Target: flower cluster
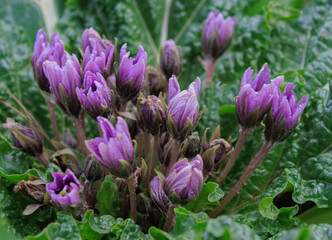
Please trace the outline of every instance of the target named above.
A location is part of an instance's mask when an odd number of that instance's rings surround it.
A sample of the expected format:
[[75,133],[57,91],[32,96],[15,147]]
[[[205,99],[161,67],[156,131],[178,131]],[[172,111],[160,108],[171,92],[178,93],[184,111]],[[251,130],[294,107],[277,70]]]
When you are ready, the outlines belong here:
[[293,91],[294,87],[292,83],[288,83],[282,95],[279,88],[285,77],[280,76],[270,81],[270,71],[265,63],[253,82],[251,79],[253,74],[253,70],[249,68],[245,71],[242,79],[240,91],[236,103],[236,117],[241,127],[245,130],[250,130],[257,126],[263,119],[267,113],[265,132],[265,136],[266,140],[272,143],[285,140],[291,133],[299,122],[299,119],[308,101],[308,95],[305,96],[296,104],[296,97]]
[[[288,83],[282,93],[280,89],[284,79],[282,75],[271,80],[271,71],[265,63],[253,80],[253,69],[248,68],[243,75],[239,92],[235,102],[235,115],[240,126],[240,135],[234,149],[231,140],[222,139],[219,126],[207,142],[207,128],[201,140],[199,132],[193,132],[206,107],[200,111],[199,97],[201,90],[201,80],[197,77],[186,90],[181,91],[179,82],[182,69],[182,52],[172,39],[166,41],[160,50],[159,66],[146,66],[148,57],[142,46],[139,46],[137,55],[132,58],[125,42],[119,51],[119,64],[115,63],[117,47],[110,41],[101,37],[99,33],[90,28],[83,32],[81,42],[84,55],[79,59],[73,54],[66,52],[57,32],[52,36],[49,44],[46,35],[41,29],[37,34],[32,59],[33,75],[49,104],[53,129],[58,126],[53,104],[54,100],[65,115],[69,116],[74,123],[76,134],[76,140],[71,136],[70,131],[66,131],[61,141],[60,135],[54,142],[40,127],[35,120],[30,122],[29,128],[8,119],[4,127],[9,130],[14,141],[12,145],[28,154],[41,160],[46,168],[50,163],[58,172],[52,172],[53,182],[46,183],[40,179],[43,192],[38,194],[38,200],[63,210],[69,210],[78,216],[88,209],[96,209],[97,196],[100,186],[106,175],[112,175],[112,179],[123,199],[123,209],[130,209],[130,217],[136,219],[136,209],[141,210],[136,204],[136,196],[139,196],[138,204],[144,201],[145,212],[153,212],[158,208],[166,217],[166,225],[173,221],[171,212],[177,206],[193,200],[199,196],[206,179],[214,179],[221,167],[226,164],[217,180],[227,176],[248,136],[265,119],[265,140],[261,149],[238,182],[225,199],[230,202],[234,193],[239,191],[273,146],[278,142],[284,141],[292,132],[298,124],[309,97],[305,96],[297,103],[293,83]],[[217,11],[209,14],[203,26],[202,35],[202,49],[207,61],[202,64],[207,71],[206,84],[211,78],[215,62],[225,51],[231,41],[237,18],[225,17]],[[100,135],[86,141],[85,135],[85,112],[98,122],[90,121],[87,128]],[[44,135],[53,149],[44,152]],[[23,182],[17,189],[24,189],[31,185]],[[85,158],[83,169],[79,160]],[[148,219],[141,211],[141,219]],[[27,120],[32,116],[26,111]],[[153,209],[152,200],[157,208]]]

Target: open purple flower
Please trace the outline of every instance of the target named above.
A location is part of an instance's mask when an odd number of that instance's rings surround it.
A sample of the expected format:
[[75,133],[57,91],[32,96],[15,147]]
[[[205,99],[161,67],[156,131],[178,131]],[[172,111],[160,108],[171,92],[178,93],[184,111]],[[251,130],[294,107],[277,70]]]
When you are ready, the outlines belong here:
[[169,174],[165,180],[165,191],[168,196],[172,196],[175,192],[176,197],[180,198],[182,200],[188,200],[194,198],[198,196],[202,188],[204,181],[203,174],[202,169],[203,171],[203,163],[202,159],[200,155],[196,155],[195,160],[190,162],[185,158],[175,164],[171,169]]
[[175,43],[172,39],[168,39],[165,43],[163,47],[161,48],[160,53],[160,69],[165,77],[167,81],[168,81],[171,76],[174,75],[177,77],[179,76],[182,70],[182,54],[179,50]]
[[82,46],[84,51],[83,66],[83,72],[84,74],[88,71],[95,73],[99,72],[106,78],[113,73],[113,67],[115,59],[115,49],[113,44],[109,41],[105,39],[101,39],[100,34],[91,28],[87,29],[83,32],[82,39]]
[[242,79],[240,91],[236,103],[236,116],[239,123],[243,129],[251,129],[257,126],[263,119],[263,118],[269,109],[271,104],[272,96],[274,90],[280,86],[284,78],[281,75],[270,82],[270,75],[271,71],[267,68],[268,64],[264,64],[260,71],[257,75],[254,81],[252,81],[253,70],[250,68],[247,69],[244,74]]
[[63,42],[60,40],[58,32],[57,32],[52,35],[50,43],[47,43],[47,36],[45,32],[40,28],[37,33],[32,57],[31,62],[35,79],[40,89],[46,92],[50,92],[49,88],[50,84],[44,72],[43,67],[43,63],[47,60],[56,62],[60,65],[61,59],[65,52]]
[[52,172],[53,179],[53,183],[47,183],[46,185],[46,189],[47,193],[51,196],[52,201],[61,206],[67,206],[79,204],[82,200],[80,191],[83,189],[83,186],[71,170],[67,169],[65,173],[65,174],[60,173]]
[[203,112],[199,112],[199,107],[198,98],[200,90],[200,79],[198,78],[193,82],[192,82],[187,90],[180,91],[180,87],[178,82],[174,74],[169,81],[169,103],[167,108],[168,114],[168,121],[169,129],[175,138],[184,139],[191,131],[196,125],[202,113]]
[[50,83],[50,90],[55,97],[58,104],[65,113],[71,116],[78,117],[81,110],[81,105],[77,98],[76,92],[76,88],[80,88],[82,85],[82,80],[80,70],[80,65],[78,60],[75,55],[70,56],[67,52],[62,57],[60,63],[53,61],[48,61],[44,62],[43,67],[44,72]]
[[83,106],[86,111],[95,119],[99,116],[107,117],[111,112],[111,94],[110,90],[107,85],[105,80],[100,73],[95,74],[89,71],[84,74],[84,89],[78,88],[76,89],[76,93],[79,100]]
[[103,133],[103,137],[98,137],[94,139],[86,141],[86,144],[89,150],[100,163],[110,170],[110,172],[117,176],[125,178],[129,176],[133,169],[134,154],[134,150],[127,124],[123,118],[119,117],[117,118],[117,122],[115,128],[113,126],[106,118],[100,117],[96,117],[100,125],[100,128]]
[[14,147],[15,147],[32,156],[40,156],[43,152],[43,139],[42,135],[38,132],[36,128],[29,128],[22,125],[13,121],[12,119],[8,118],[7,119],[6,124],[2,124],[4,128],[9,130],[12,137],[14,141],[13,143]]
[[235,26],[237,20],[236,17],[229,17],[225,19],[221,13],[218,10],[214,12],[210,12],[207,18],[204,23],[202,34],[202,48],[203,54],[206,58],[211,59],[216,59],[220,57],[224,53],[228,46],[232,37]]
[[300,116],[302,115],[303,111],[306,106],[308,101],[309,95],[302,97],[301,100],[296,103],[296,96],[293,91],[294,87],[292,83],[288,83],[286,86],[282,95],[279,89],[275,89],[272,100],[271,108],[267,116],[266,120],[265,133],[265,140],[272,143],[284,141],[292,132],[298,124],[300,120]]
[[130,58],[130,52],[126,52],[127,44],[125,44],[121,47],[120,54],[120,62],[117,73],[116,80],[116,88],[119,94],[124,101],[128,101],[137,95],[143,84],[147,59],[147,55],[142,46],[139,46],[139,51],[136,58]]

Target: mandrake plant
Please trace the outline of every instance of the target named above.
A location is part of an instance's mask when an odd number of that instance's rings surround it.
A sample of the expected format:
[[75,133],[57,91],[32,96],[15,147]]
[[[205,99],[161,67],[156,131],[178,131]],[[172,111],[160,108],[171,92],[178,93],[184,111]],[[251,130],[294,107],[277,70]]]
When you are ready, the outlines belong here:
[[[297,81],[292,82],[288,72],[274,71],[272,75],[267,63],[262,62],[259,71],[255,71],[245,61],[241,67],[246,70],[238,73],[233,102],[219,107],[220,121],[215,125],[206,125],[213,116],[211,101],[228,93],[216,86],[212,80],[219,76],[218,63],[227,57],[227,50],[237,38],[236,29],[241,27],[243,17],[225,17],[218,9],[207,13],[201,27],[201,47],[203,58],[196,59],[206,73],[191,79],[188,88],[181,87],[186,69],[191,67],[184,56],[184,52],[173,39],[165,40],[159,50],[158,63],[150,66],[149,46],[139,45],[135,56],[129,43],[121,39],[108,39],[90,26],[82,31],[79,46],[65,44],[61,34],[56,32],[49,38],[42,28],[37,31],[30,61],[34,79],[48,108],[50,123],[47,131],[34,114],[43,102],[27,107],[23,99],[8,91],[1,103],[13,113],[3,125],[2,145],[13,148],[14,153],[23,152],[34,165],[21,174],[1,171],[2,184],[15,193],[8,200],[22,199],[24,207],[21,218],[34,219],[42,232],[28,232],[28,239],[150,239],[216,239],[244,237],[250,239],[269,238],[278,239],[288,235],[295,238],[307,231],[308,236],[323,231],[326,237],[331,235],[329,225],[307,225],[292,217],[300,213],[304,214],[316,205],[320,208],[330,207],[330,144],[318,156],[307,159],[301,169],[287,163],[288,159],[301,157],[300,146],[313,139],[306,138],[312,130],[306,124],[311,119],[305,113],[305,108],[319,105],[326,112],[314,113],[323,115],[314,124],[324,123],[329,129],[330,104],[325,101],[324,106],[308,95],[321,96],[307,91],[299,91]],[[269,162],[274,163],[273,172],[280,162],[279,171],[259,182],[259,188],[251,189],[254,180]],[[267,9],[265,29],[273,29],[274,24]],[[233,130],[229,137],[223,123],[231,119]],[[309,190],[326,192],[325,196],[311,197]],[[311,180],[310,170],[322,173]],[[61,121],[69,123],[65,129],[58,125]],[[305,128],[300,124],[302,114],[305,118]],[[296,129],[300,125],[302,133]]]

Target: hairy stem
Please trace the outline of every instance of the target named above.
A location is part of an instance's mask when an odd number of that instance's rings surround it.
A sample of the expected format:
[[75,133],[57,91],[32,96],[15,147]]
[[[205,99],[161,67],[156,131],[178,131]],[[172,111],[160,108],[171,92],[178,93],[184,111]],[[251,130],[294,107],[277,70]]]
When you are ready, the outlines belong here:
[[217,176],[216,182],[220,185],[225,179],[232,168],[241,151],[246,140],[250,132],[251,131],[245,130],[241,128],[239,138],[236,144],[232,154],[225,167],[222,171],[218,178]]
[[54,102],[53,104],[50,100],[46,100],[48,105],[50,116],[50,118],[54,134],[54,136],[56,140],[56,141],[60,142],[60,137],[57,121],[55,111],[55,107]]
[[138,158],[140,161],[143,156],[143,141],[144,143],[143,138],[143,133],[144,132],[140,131],[138,137]]
[[175,140],[174,143],[172,150],[172,154],[169,165],[167,166],[166,167],[165,172],[165,176],[167,176],[169,172],[172,167],[176,162],[178,158],[181,144],[181,142],[177,140]]
[[130,218],[132,218],[135,222],[136,220],[136,187],[135,180],[131,178],[130,178],[128,179],[127,180],[128,188],[130,200]]
[[73,118],[73,122],[75,127],[76,135],[79,146],[80,149],[83,155],[85,156],[89,155],[89,151],[86,146],[85,144],[86,136],[84,128],[84,118],[82,118],[81,116],[77,118]]
[[148,181],[145,181],[145,186],[147,190],[149,186],[149,175],[151,167],[150,150],[150,134],[147,132],[144,133],[145,143],[145,157],[144,157],[147,164],[147,176],[146,180]]
[[217,62],[213,59],[209,59],[208,61],[207,59],[207,73],[205,87],[206,89],[211,83],[211,81],[214,75],[215,62]]
[[224,208],[233,198],[243,187],[244,185],[247,181],[252,175],[256,168],[258,167],[269,152],[272,149],[273,145],[272,143],[264,142],[264,143],[254,159],[248,166],[246,170],[238,181],[235,185],[228,193],[225,198],[222,199],[219,206],[215,208],[210,212],[209,216],[214,218],[218,216],[222,212]]
[[47,167],[49,162],[44,153],[43,153],[37,157],[40,162],[42,163],[45,168]]
[[127,103],[128,102],[122,102],[120,108],[119,112],[120,111],[121,112],[125,112],[126,111]]
[[152,160],[148,177],[148,182],[150,183],[154,176],[154,170],[156,167],[158,159],[158,149],[159,141],[158,143],[159,138],[157,134],[156,136],[154,136],[153,154]]
[[174,207],[175,209],[174,205],[171,204],[168,209],[166,217],[166,219],[165,223],[163,227],[163,231],[168,232],[169,232],[172,225],[173,220],[175,216]]

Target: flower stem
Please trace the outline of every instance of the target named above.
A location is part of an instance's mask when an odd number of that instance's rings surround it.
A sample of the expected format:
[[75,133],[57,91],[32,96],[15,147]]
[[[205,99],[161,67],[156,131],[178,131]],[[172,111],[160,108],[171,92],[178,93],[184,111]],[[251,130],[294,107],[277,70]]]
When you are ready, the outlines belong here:
[[169,232],[172,225],[173,220],[175,216],[174,207],[175,209],[174,205],[171,204],[168,209],[166,217],[166,219],[165,223],[163,227],[163,231],[168,232]]
[[55,107],[54,103],[53,103],[49,100],[46,99],[46,101],[48,105],[50,116],[50,118],[54,134],[55,140],[59,142],[60,142],[60,137],[57,121],[55,111]]
[[158,147],[159,141],[158,143],[159,138],[157,134],[155,137],[154,135],[154,142],[153,151],[153,155],[151,164],[149,173],[148,178],[148,182],[149,184],[152,179],[153,179],[154,175],[154,170],[156,167],[158,159]]
[[165,172],[165,176],[167,176],[169,172],[172,167],[176,162],[178,158],[181,144],[181,142],[177,140],[175,140],[174,143],[172,150],[172,154],[169,165],[167,166],[166,167]]
[[206,89],[211,83],[211,81],[214,75],[215,63],[216,63],[215,59],[210,59],[208,60],[207,61],[207,73],[205,87]]
[[144,157],[147,164],[147,176],[146,180],[148,181],[145,181],[145,186],[147,190],[149,186],[149,175],[151,167],[150,150],[150,136],[148,132],[146,132],[144,133],[145,143],[145,157]]
[[251,131],[245,130],[241,128],[239,138],[237,142],[233,152],[225,167],[222,171],[218,178],[217,176],[216,182],[218,183],[219,186],[222,182],[223,182],[232,168],[241,151],[246,140],[250,132]]
[[[150,157],[150,137],[149,133],[145,132],[144,134],[145,140],[145,159],[147,162],[151,162],[149,161]],[[148,165],[150,165],[149,163]]]
[[73,118],[73,122],[75,127],[76,135],[79,146],[80,149],[83,155],[85,156],[89,155],[89,151],[86,146],[85,143],[86,137],[84,127],[84,118],[82,118],[82,116],[77,117],[79,118]]
[[143,133],[144,132],[140,131],[138,137],[138,158],[140,161],[143,155]]
[[127,103],[128,102],[122,102],[120,108],[119,112],[120,111],[121,112],[125,112],[126,111]]
[[135,222],[136,220],[136,187],[135,180],[132,178],[128,178],[130,179],[127,179],[128,188],[130,200],[130,218],[132,218]]
[[42,153],[42,154],[38,156],[38,160],[42,163],[45,168],[47,167],[49,162],[44,153]]
[[218,216],[223,210],[225,206],[229,203],[238,192],[242,189],[244,185],[251,176],[257,167],[258,167],[269,152],[272,149],[273,145],[272,143],[264,142],[260,150],[257,154],[255,158],[248,166],[246,170],[238,181],[235,185],[229,192],[226,196],[226,197],[222,199],[219,206],[215,208],[210,212],[209,216],[214,218]]

